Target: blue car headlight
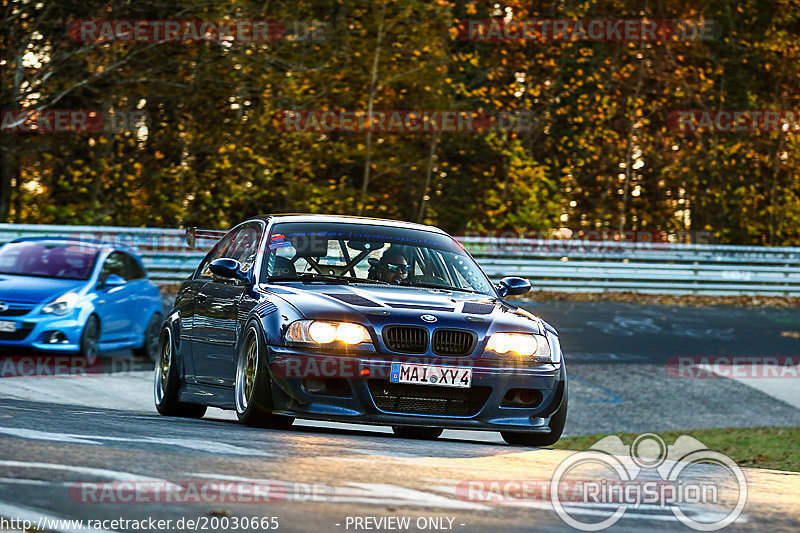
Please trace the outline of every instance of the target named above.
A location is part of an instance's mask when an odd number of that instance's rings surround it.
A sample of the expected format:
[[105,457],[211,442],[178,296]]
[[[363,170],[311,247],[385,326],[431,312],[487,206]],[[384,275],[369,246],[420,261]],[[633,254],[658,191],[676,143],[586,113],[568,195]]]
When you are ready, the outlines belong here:
[[79,296],[76,292],[68,292],[42,308],[41,313],[44,314],[52,314],[62,316],[71,312],[77,304]]
[[486,351],[490,351],[499,354],[515,354],[521,356],[529,357],[538,362],[552,362],[550,346],[547,338],[541,335],[525,333],[511,333],[499,332],[491,335],[486,347]]

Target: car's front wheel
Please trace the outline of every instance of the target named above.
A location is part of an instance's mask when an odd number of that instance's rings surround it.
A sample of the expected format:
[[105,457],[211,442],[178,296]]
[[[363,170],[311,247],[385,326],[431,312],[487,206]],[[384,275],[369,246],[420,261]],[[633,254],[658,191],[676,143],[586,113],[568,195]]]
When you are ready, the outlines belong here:
[[98,355],[99,338],[100,334],[100,323],[98,317],[94,315],[90,315],[85,324],[80,339],[80,348],[79,355],[87,360],[88,364],[92,365],[96,362]]
[[161,333],[154,374],[154,398],[157,411],[161,414],[167,416],[194,418],[201,418],[207,410],[207,406],[179,402],[179,370],[175,355],[170,328],[164,328]]
[[531,433],[501,432],[501,436],[505,442],[512,445],[527,446],[549,446],[555,444],[560,438],[563,432],[566,420],[568,407],[568,396],[567,387],[565,382],[562,402],[558,409],[552,415],[549,423],[550,433]]
[[162,323],[161,314],[155,313],[150,319],[145,330],[143,343],[141,347],[133,350],[136,357],[146,358],[154,362],[158,361],[160,345],[159,333]]
[[279,429],[286,429],[291,425],[294,419],[290,417],[274,414],[271,386],[271,379],[268,367],[268,359],[266,347],[263,342],[259,327],[252,321],[247,327],[238,360],[235,383],[235,395],[237,418],[244,424],[249,426]]
[[437,439],[443,432],[442,428],[426,427],[398,426],[392,426],[392,430],[397,437],[410,439],[431,440]]

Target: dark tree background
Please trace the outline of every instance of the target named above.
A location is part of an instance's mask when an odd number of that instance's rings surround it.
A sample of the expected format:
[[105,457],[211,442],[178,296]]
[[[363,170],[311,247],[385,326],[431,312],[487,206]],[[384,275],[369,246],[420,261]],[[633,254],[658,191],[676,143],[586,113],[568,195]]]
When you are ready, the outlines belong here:
[[[677,133],[666,126],[669,113],[681,109],[800,109],[800,2],[793,0],[648,1],[635,6],[621,0],[469,2],[409,0],[176,1],[0,0],[0,109],[51,109],[143,110],[150,121],[127,132],[29,134],[0,132],[0,220],[12,222],[223,228],[259,213],[298,212],[354,214],[431,222],[453,232],[475,229],[709,231],[721,243],[800,245],[800,145],[796,132]],[[548,18],[630,18],[714,20],[720,29],[717,40],[684,42],[467,42],[456,37],[459,20],[504,17],[520,20]],[[265,19],[317,21],[326,39],[289,39],[267,43],[80,43],[67,37],[68,23],[81,19]],[[289,133],[279,130],[273,115],[284,109],[365,110],[372,109],[522,111],[536,117],[530,129],[515,132]]]

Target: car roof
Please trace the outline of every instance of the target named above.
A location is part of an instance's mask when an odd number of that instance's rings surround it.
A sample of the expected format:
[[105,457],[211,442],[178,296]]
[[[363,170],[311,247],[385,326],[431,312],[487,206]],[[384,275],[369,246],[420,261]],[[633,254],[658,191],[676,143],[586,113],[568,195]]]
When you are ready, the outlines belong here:
[[101,249],[107,247],[115,249],[119,249],[128,252],[130,251],[125,247],[113,245],[109,243],[90,239],[78,239],[71,237],[37,236],[39,237],[21,237],[8,242],[10,243],[31,242],[37,242],[55,244],[78,245],[97,249]]
[[377,218],[342,215],[310,214],[293,214],[263,215],[254,217],[248,220],[262,220],[268,222],[321,222],[364,223],[385,226],[400,227],[411,229],[433,232],[447,235],[447,233],[439,228],[434,226],[403,221]]

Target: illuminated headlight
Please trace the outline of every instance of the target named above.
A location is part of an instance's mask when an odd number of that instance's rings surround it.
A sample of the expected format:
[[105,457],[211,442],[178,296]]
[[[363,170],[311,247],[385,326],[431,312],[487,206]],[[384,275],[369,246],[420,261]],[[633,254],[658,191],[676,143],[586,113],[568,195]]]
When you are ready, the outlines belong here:
[[540,361],[549,361],[551,356],[549,344],[546,337],[540,335],[520,333],[493,333],[489,339],[486,350],[501,354],[514,353],[523,356],[535,356],[535,360]]
[[352,345],[371,342],[371,338],[366,328],[359,324],[347,322],[341,322],[314,320],[300,320],[290,324],[285,337],[288,344],[307,344],[326,345],[336,342]]
[[79,297],[78,293],[70,292],[61,296],[54,301],[44,306],[41,311],[42,314],[46,314],[65,315],[72,311],[78,302]]

